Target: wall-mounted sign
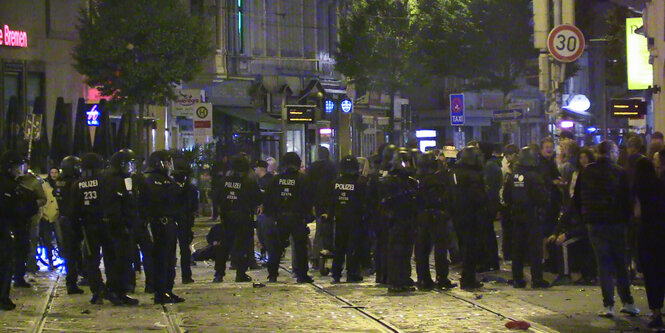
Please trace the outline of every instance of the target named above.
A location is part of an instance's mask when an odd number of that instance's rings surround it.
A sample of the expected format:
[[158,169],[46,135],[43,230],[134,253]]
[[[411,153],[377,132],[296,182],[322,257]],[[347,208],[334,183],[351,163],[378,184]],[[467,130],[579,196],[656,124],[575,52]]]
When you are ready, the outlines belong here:
[[346,113],[350,113],[352,111],[353,105],[352,101],[349,99],[345,99],[340,102],[340,105],[342,112]]
[[620,118],[639,118],[647,114],[647,105],[645,101],[638,99],[612,99],[611,104],[612,116]]
[[212,138],[213,134],[212,130],[213,124],[212,114],[213,108],[211,103],[199,103],[193,104],[194,110],[193,120],[194,134],[194,139],[197,144],[207,144],[212,142]]
[[86,109],[87,109],[86,113],[87,119],[87,125],[90,126],[96,127],[100,125],[100,123],[99,119],[100,113],[98,110],[98,104],[86,104]]
[[325,112],[328,113],[333,113],[333,112],[335,108],[335,102],[331,100],[325,100]]
[[8,25],[3,25],[3,27],[0,31],[0,45],[12,47],[19,47],[24,48],[28,46],[28,41],[27,32],[23,31],[13,30],[12,31]]
[[316,105],[286,105],[287,117],[288,122],[295,123],[309,123],[314,121]]
[[627,66],[628,86],[628,90],[643,90],[653,85],[653,66],[649,62],[650,52],[648,48],[648,41],[645,36],[636,32],[636,29],[643,27],[643,20],[640,16],[636,18],[626,18],[626,47],[627,57],[626,62]]
[[172,103],[172,110],[171,114],[175,117],[181,116],[182,117],[193,118],[197,109],[198,105],[203,102],[200,90],[192,89],[184,89],[176,91],[176,99]]
[[452,126],[461,126],[465,124],[465,119],[464,110],[465,112],[464,103],[464,94],[450,94],[450,112],[451,116],[450,117]]

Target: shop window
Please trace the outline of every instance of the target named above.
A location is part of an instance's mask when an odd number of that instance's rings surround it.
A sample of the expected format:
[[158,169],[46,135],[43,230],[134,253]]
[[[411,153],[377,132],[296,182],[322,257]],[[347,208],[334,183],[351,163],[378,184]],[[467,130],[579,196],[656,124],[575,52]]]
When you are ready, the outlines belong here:
[[33,109],[36,97],[43,96],[45,91],[44,82],[44,73],[38,72],[29,72],[27,76],[27,89],[26,93],[28,106],[28,111]]

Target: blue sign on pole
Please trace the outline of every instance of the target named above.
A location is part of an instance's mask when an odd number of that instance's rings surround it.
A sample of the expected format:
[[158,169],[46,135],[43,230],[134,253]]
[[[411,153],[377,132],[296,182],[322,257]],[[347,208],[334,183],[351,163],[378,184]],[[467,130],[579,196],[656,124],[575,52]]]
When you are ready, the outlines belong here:
[[345,99],[340,102],[340,105],[342,112],[346,113],[350,113],[352,110],[353,104],[351,100],[349,99]]
[[99,119],[100,113],[98,110],[98,104],[92,104],[90,110],[86,111],[87,121],[87,125],[89,126],[93,126],[95,127],[100,125],[100,121]]
[[450,94],[450,117],[452,126],[462,126],[465,124],[464,105],[464,94]]

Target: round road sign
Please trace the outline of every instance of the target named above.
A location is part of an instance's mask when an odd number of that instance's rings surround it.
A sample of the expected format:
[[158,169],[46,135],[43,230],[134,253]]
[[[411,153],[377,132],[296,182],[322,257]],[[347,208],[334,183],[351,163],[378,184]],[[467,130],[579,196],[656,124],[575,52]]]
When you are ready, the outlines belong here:
[[559,25],[551,31],[548,37],[548,50],[555,59],[561,62],[565,62],[566,63],[575,61],[581,56],[585,48],[585,41],[584,36],[578,28],[572,25]]

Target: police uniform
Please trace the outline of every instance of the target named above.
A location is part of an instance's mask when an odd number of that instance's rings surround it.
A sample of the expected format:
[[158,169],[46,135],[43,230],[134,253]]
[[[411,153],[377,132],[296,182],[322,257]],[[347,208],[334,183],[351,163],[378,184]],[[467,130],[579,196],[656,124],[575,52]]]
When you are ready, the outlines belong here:
[[177,169],[174,178],[182,188],[180,201],[182,202],[178,219],[178,240],[180,255],[181,277],[183,283],[192,283],[191,258],[191,252],[190,245],[193,240],[193,228],[195,220],[195,215],[198,210],[199,196],[199,191],[197,187],[188,180],[189,169],[187,165],[187,168]]
[[437,287],[442,288],[449,288],[453,286],[448,278],[449,270],[449,263],[447,257],[450,241],[446,228],[450,217],[448,212],[449,207],[447,187],[445,174],[437,170],[436,156],[424,154],[419,162],[419,172],[418,177],[420,188],[418,195],[418,204],[419,210],[415,246],[416,269],[418,277],[418,288],[429,289],[435,286],[430,273],[430,252],[434,246],[434,253]]
[[[543,280],[543,248],[542,244],[545,225],[543,214],[548,207],[547,188],[544,178],[537,168],[537,152],[524,148],[520,153],[518,165],[514,173],[507,178],[503,194],[504,200],[509,208],[514,223],[513,227],[512,272],[514,287],[521,288],[525,286],[523,275],[524,259],[528,256],[530,261],[532,280],[532,287],[537,288],[548,287],[549,283]],[[531,154],[530,159],[526,154]]]
[[[143,264],[143,271],[145,275],[145,293],[154,293],[154,281],[153,254],[154,248],[153,239],[148,226],[145,215],[142,210],[137,212],[132,220],[131,230],[132,242],[131,248],[134,253],[133,263],[135,271],[140,271],[139,265]],[[145,186],[145,174],[138,172],[131,175],[133,198],[133,205],[135,210],[141,203],[141,195]],[[135,273],[131,272],[130,280],[135,286]]]
[[84,270],[81,250],[82,238],[81,230],[75,225],[71,219],[72,214],[71,209],[73,200],[71,191],[80,174],[80,158],[73,156],[69,156],[62,160],[61,166],[62,172],[58,177],[56,181],[56,186],[53,192],[58,204],[60,216],[56,223],[56,232],[60,242],[60,246],[67,270],[66,281],[67,289],[69,294],[78,294],[84,292],[77,286],[79,273]]
[[294,272],[298,278],[298,282],[310,282],[312,278],[307,275],[308,271],[307,252],[308,230],[305,220],[312,215],[312,204],[308,192],[308,187],[305,177],[299,173],[300,159],[295,153],[287,153],[282,158],[282,165],[285,169],[281,174],[275,176],[267,188],[264,203],[265,213],[276,220],[276,235],[271,235],[272,243],[268,263],[269,282],[277,281],[279,264],[284,248],[284,244],[288,241],[289,235],[293,237]]
[[413,245],[417,208],[417,201],[418,181],[410,176],[411,171],[404,167],[405,163],[410,163],[410,154],[406,151],[400,150],[394,154],[391,171],[388,175],[381,178],[379,185],[380,205],[382,210],[381,215],[384,220],[387,233],[386,274],[389,291],[399,292],[409,290],[412,284],[411,275],[411,259],[413,251]]
[[387,177],[392,165],[393,155],[397,148],[396,146],[391,144],[383,148],[382,155],[382,161],[377,173],[371,174],[368,181],[368,194],[369,206],[372,207],[370,214],[374,214],[370,217],[372,235],[374,239],[374,244],[373,248],[374,252],[375,278],[375,282],[379,284],[386,284],[388,280],[387,268],[389,259],[388,219],[383,217],[385,210],[381,203],[382,199],[380,191],[382,180]]
[[347,276],[347,282],[357,282],[361,281],[359,254],[361,237],[364,228],[366,207],[366,184],[360,181],[358,174],[358,163],[354,156],[348,156],[343,158],[340,164],[342,175],[334,180],[332,187],[332,201],[329,206],[329,216],[334,220],[334,254],[332,268],[332,278],[339,283],[346,258]]
[[141,198],[144,213],[153,237],[154,244],[153,253],[153,260],[155,303],[157,304],[181,302],[185,300],[172,293],[175,277],[177,229],[176,219],[178,218],[181,203],[179,201],[182,189],[169,174],[170,155],[165,151],[158,151],[152,153],[149,159],[149,166],[150,170],[146,173],[145,184]]
[[20,163],[17,159],[18,155],[12,152],[5,152],[2,157],[0,163],[3,170],[0,170],[0,194],[2,197],[0,200],[0,310],[13,310],[16,306],[9,297],[10,293],[12,276],[13,248],[13,236],[12,231],[15,221],[21,217],[17,208],[19,204],[20,196],[18,192],[19,183],[15,176],[9,173],[9,169],[15,164]]
[[478,234],[486,217],[482,209],[487,203],[487,194],[485,190],[482,171],[482,156],[476,147],[466,147],[460,153],[460,157],[451,174],[451,178],[453,192],[451,210],[455,226],[458,231],[463,260],[463,269],[460,284],[463,289],[474,289],[483,286],[476,278],[476,272],[478,260],[478,246],[479,238]]
[[220,183],[219,209],[224,231],[224,237],[215,254],[215,281],[221,282],[225,274],[226,263],[231,253],[236,257],[232,259],[236,266],[236,282],[246,282],[252,280],[245,274],[248,268],[249,258],[254,255],[247,246],[247,239],[253,236],[253,214],[261,203],[261,193],[257,181],[247,176],[249,163],[244,156],[235,156],[232,162],[234,171]]

